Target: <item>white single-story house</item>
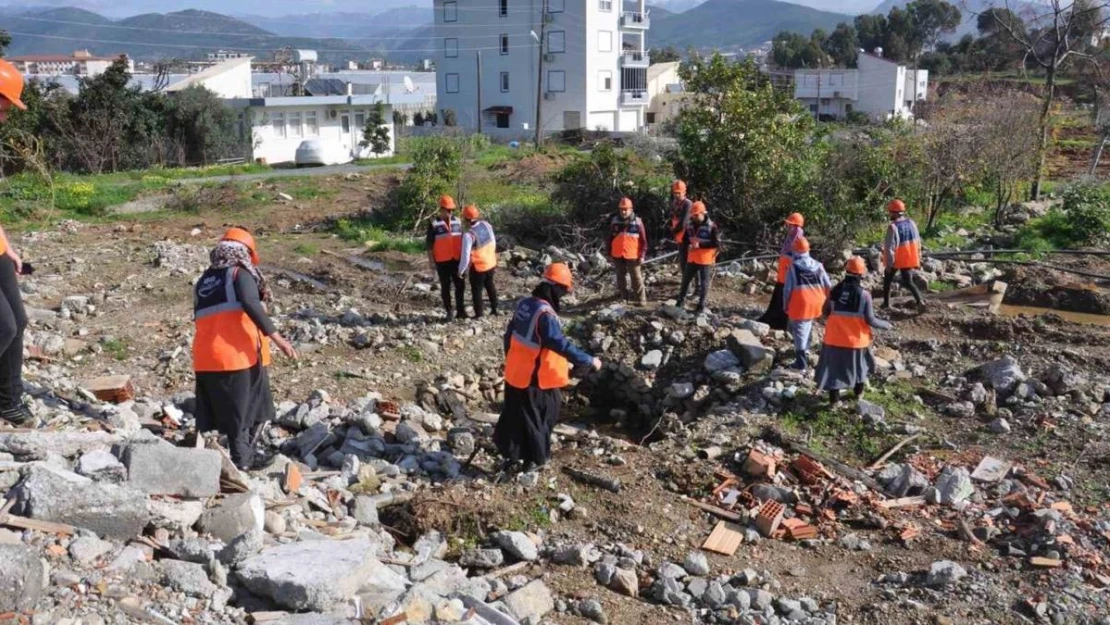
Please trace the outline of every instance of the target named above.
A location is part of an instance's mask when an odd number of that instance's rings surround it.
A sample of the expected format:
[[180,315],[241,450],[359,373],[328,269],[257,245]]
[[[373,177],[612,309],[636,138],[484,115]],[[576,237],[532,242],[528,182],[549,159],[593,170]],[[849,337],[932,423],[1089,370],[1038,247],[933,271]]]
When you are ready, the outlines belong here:
[[389,149],[381,154],[374,154],[369,147],[361,147],[366,120],[380,98],[372,95],[321,96],[250,98],[230,99],[226,101],[231,107],[240,110],[240,118],[244,134],[249,126],[252,138],[252,160],[272,164],[295,162],[297,149],[307,140],[315,140],[327,154],[326,164],[337,164],[349,162],[355,159],[387,157],[394,155],[395,137],[392,120],[392,107],[385,105],[384,118],[389,134]]
[[928,71],[909,69],[881,56],[881,48],[876,54],[860,53],[857,69],[799,69],[794,71],[793,89],[795,98],[803,103],[815,115],[842,119],[855,112],[862,113],[875,120],[882,120],[894,118],[912,119],[914,115],[914,99],[925,102],[928,92]]

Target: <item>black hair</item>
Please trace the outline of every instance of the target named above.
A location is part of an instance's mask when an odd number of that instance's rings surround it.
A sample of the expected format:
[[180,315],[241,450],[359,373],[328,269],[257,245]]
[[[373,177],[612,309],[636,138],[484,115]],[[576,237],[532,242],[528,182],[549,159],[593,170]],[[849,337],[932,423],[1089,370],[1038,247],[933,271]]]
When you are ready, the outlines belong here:
[[566,287],[554,284],[547,281],[543,281],[535,287],[532,292],[532,296],[547,301],[552,307],[556,313],[560,312],[560,300],[567,292]]

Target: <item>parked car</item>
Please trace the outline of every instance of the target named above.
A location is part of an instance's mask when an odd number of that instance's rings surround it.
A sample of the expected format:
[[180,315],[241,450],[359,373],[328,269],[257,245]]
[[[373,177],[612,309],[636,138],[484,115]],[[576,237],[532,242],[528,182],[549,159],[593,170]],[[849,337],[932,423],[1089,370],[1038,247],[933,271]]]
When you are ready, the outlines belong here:
[[348,152],[340,146],[329,143],[317,138],[305,139],[300,143],[295,153],[295,163],[297,167],[312,166],[323,166],[347,163],[352,160]]

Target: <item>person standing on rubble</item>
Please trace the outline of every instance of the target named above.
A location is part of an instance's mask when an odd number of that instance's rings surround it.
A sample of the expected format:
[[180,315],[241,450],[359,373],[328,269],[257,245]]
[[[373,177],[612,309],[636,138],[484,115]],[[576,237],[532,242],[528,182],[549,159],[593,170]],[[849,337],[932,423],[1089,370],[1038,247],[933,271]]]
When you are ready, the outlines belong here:
[[551,457],[550,436],[559,418],[562,404],[561,389],[569,384],[570,364],[601,370],[601,361],[580,349],[564,336],[558,316],[561,298],[573,288],[572,274],[568,266],[562,263],[553,263],[544,270],[542,282],[532,291],[532,295],[519,302],[504,334],[505,364],[505,393],[503,407],[494,431],[493,440],[505,462],[504,469],[520,465],[526,471],[542,468]]
[[193,342],[193,364],[196,380],[196,417],[198,433],[217,430],[228,437],[231,459],[238,468],[248,471],[253,466],[257,436],[265,422],[273,419],[275,414],[268,376],[271,341],[287,357],[297,359],[297,353],[289,342],[276,329],[266,312],[264,303],[272,300],[271,292],[265,279],[258,269],[259,259],[253,235],[241,228],[230,228],[210,254],[210,266],[196,283],[194,294],[195,335]]
[[678,262],[680,270],[680,278],[685,272],[687,253],[687,249],[685,241],[685,233],[689,223],[690,213],[693,203],[687,196],[687,184],[682,180],[675,180],[671,186],[672,198],[671,218],[669,222],[670,235],[678,248]]
[[494,282],[494,277],[497,264],[496,241],[492,226],[486,220],[482,220],[478,209],[474,204],[464,206],[462,214],[466,229],[462,239],[461,256],[458,273],[460,278],[466,275],[469,269],[469,275],[475,319],[484,317],[484,306],[482,295],[483,288],[489,299],[492,315],[498,315],[498,296]]
[[679,308],[683,307],[691,281],[696,278],[699,282],[698,287],[698,303],[696,311],[699,315],[707,312],[706,304],[711,274],[721,245],[719,227],[708,218],[705,204],[699,201],[694,202],[690,210],[690,223],[684,235],[687,252],[686,263],[676,304]]
[[815,378],[818,388],[828,392],[831,406],[839,403],[841,391],[851,388],[857,400],[863,395],[870,372],[875,369],[875,362],[871,350],[873,328],[886,330],[891,328],[891,323],[875,318],[871,294],[862,286],[862,281],[867,272],[866,262],[861,257],[852,257],[846,264],[846,277],[832,289],[830,296],[824,305],[823,312],[827,317],[824,341],[815,374]]
[[628,285],[631,278],[631,289],[637,304],[642,306],[647,304],[646,293],[643,280],[642,265],[646,255],[647,247],[646,231],[642,221],[633,211],[631,198],[625,197],[620,200],[617,213],[611,218],[607,244],[616,275],[619,297],[624,301],[630,301]]
[[788,318],[784,312],[784,301],[783,293],[785,281],[793,260],[793,253],[792,248],[795,242],[804,237],[804,216],[800,213],[793,213],[785,219],[786,235],[781,246],[777,265],[776,282],[768,308],[758,321],[765,323],[773,329],[783,330],[787,328]]
[[[453,213],[456,208],[455,199],[448,195],[442,195],[439,199],[439,214],[430,221],[426,236],[426,245],[430,266],[439,276],[441,295],[447,322],[454,318],[466,319],[464,296],[465,283],[459,272],[462,244],[462,223]],[[455,314],[451,312],[451,294],[452,284],[454,288],[455,302]]]
[[[24,273],[24,265],[19,255],[11,244],[4,229],[0,227],[0,309],[0,419],[17,426],[28,424],[34,418],[22,399],[23,336],[27,323],[27,317],[16,277]],[[12,109],[27,110],[21,99],[24,81],[22,75],[10,62],[0,59],[0,123],[4,122]]]
[[887,310],[890,306],[890,295],[895,273],[900,274],[901,283],[912,294],[919,310],[925,310],[925,303],[922,295],[914,280],[917,270],[921,265],[921,237],[916,223],[906,216],[906,208],[903,200],[895,199],[890,202],[887,207],[890,220],[883,246],[883,259],[885,268],[883,284],[884,301],[882,308]]
[[787,273],[783,288],[784,310],[788,318],[795,349],[795,360],[790,368],[803,371],[808,367],[807,354],[814,320],[820,318],[832,285],[824,266],[809,255],[810,247],[807,239],[803,237],[795,240],[792,246],[793,260]]

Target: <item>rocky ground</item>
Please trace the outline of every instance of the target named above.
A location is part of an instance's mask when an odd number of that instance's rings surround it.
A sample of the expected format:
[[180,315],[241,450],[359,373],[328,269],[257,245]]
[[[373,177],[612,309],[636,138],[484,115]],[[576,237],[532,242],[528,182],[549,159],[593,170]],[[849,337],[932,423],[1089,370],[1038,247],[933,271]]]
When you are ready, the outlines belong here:
[[[695,317],[666,303],[678,288],[672,266],[662,263],[649,270],[650,307],[626,307],[614,301],[603,261],[558,250],[504,252],[498,283],[507,302],[526,293],[546,260],[567,258],[578,266],[579,286],[565,316],[568,332],[607,363],[570,390],[551,465],[539,474],[499,475],[488,441],[499,408],[502,317],[448,324],[439,321],[438,292],[422,257],[351,249],[318,227],[343,203],[278,201],[243,213],[160,214],[23,232],[17,244],[38,271],[22,283],[29,315],[26,376],[36,427],[0,433],[0,622],[88,624],[127,623],[645,623],[1110,623],[1110,511],[1108,507],[1110,327],[1057,315],[992,315],[985,300],[935,292],[925,314],[896,305],[876,345],[881,367],[864,401],[829,409],[808,376],[781,368],[793,359],[789,338],[754,321],[766,303],[768,266],[749,263],[719,268],[708,316]],[[230,467],[217,440],[192,436],[190,285],[206,264],[207,245],[231,222],[256,229],[276,295],[274,319],[303,355],[298,363],[277,359],[271,374],[279,417],[262,434],[269,465],[244,475]],[[937,289],[1007,284],[1005,303],[1106,314],[1106,283],[1037,267],[992,265],[970,258],[927,262],[924,280]],[[371,182],[349,177],[333,181],[352,205]],[[1052,263],[1108,275],[1110,263],[1067,257]]]

